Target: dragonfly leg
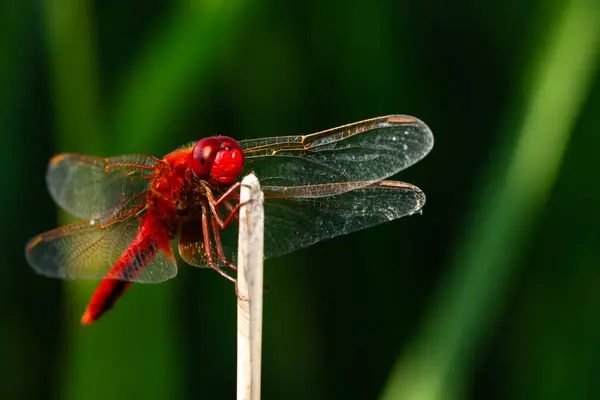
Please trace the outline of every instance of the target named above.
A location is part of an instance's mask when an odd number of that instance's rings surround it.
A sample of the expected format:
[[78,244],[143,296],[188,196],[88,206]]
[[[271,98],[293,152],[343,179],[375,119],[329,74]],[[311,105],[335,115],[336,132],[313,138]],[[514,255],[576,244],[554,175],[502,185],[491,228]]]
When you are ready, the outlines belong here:
[[226,199],[223,203],[223,204],[228,211],[232,214],[234,215],[234,218],[237,222],[239,219],[239,213],[237,212],[238,210],[227,200]]
[[[220,238],[220,234],[218,231],[218,224],[216,218],[212,218],[211,221],[214,234],[216,247],[219,259],[219,261],[236,271],[238,270],[237,266],[227,260],[223,250]],[[226,199],[223,203],[228,210],[233,213],[235,210],[240,209],[235,207],[228,201]],[[263,289],[266,292],[270,290],[270,286],[264,284]],[[236,297],[240,298],[238,291],[237,284],[236,285]],[[237,220],[238,214],[236,211],[235,215]]]
[[225,229],[233,219],[238,219],[239,210],[243,204],[239,203],[241,204],[238,204],[230,210],[229,209],[230,213],[226,220],[222,222],[219,226],[221,229]]
[[[212,268],[224,277],[235,283],[237,281],[225,272],[217,265],[215,261],[214,256],[212,249],[212,245],[210,241],[210,233],[208,219],[208,210],[204,204],[202,206],[202,226],[204,241],[204,245],[206,254],[206,258],[210,267]],[[215,241],[220,243],[220,237],[215,236]],[[222,245],[221,248],[222,251]]]
[[220,236],[219,227],[217,223],[216,219],[213,215],[211,218],[211,223],[213,232],[213,236],[215,241],[215,245],[217,252],[217,256],[220,262],[237,272],[237,266],[228,260],[224,253]]
[[[231,214],[234,211],[235,207],[227,200],[226,199],[223,203],[223,204]],[[236,219],[238,218],[238,214],[236,214]]]
[[[218,225],[221,229],[225,229],[229,224],[233,220],[237,217],[238,212],[243,203],[237,204],[234,208],[227,199],[233,193],[235,189],[239,188],[242,185],[240,183],[236,183],[225,192],[219,199],[215,199],[214,194],[211,187],[207,184],[203,184],[203,185],[210,209],[215,218]],[[217,206],[224,205],[230,212],[227,218],[223,220],[220,215]]]
[[218,206],[232,196],[233,192],[234,192],[241,187],[241,182],[237,182],[231,186],[226,192],[221,195],[219,199],[216,200],[215,205],[216,206]]

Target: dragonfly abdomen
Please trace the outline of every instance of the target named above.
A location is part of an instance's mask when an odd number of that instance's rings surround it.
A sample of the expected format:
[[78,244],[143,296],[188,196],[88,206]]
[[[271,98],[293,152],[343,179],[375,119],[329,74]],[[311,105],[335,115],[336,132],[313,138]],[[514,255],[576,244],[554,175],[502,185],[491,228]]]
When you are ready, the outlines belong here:
[[161,225],[153,218],[151,213],[145,214],[145,216],[137,235],[110,270],[100,284],[94,293],[87,308],[82,317],[81,324],[91,324],[100,318],[104,313],[112,308],[116,302],[124,293],[131,283],[136,280],[144,269],[153,259],[158,251],[157,240],[163,236],[159,233],[164,231]]

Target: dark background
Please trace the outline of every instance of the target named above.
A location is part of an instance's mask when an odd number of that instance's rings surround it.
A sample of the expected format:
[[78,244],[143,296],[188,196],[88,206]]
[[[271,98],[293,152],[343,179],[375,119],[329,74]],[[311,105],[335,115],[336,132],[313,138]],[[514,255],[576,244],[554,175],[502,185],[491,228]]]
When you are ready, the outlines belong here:
[[71,0],[7,1],[0,2],[0,129],[2,140],[0,214],[0,399],[225,399],[235,397],[235,296],[231,284],[211,271],[182,267],[176,279],[160,285],[135,285],[99,323],[82,329],[77,323],[95,284],[66,283],[37,276],[25,263],[22,247],[29,238],[68,220],[55,209],[44,184],[45,168],[50,156],[62,150],[104,156],[128,153],[165,154],[184,143],[218,133],[243,138],[308,133],[380,115],[399,113],[417,116],[432,128],[437,143],[429,156],[397,177],[421,187],[428,196],[424,213],[319,244],[267,263],[265,278],[272,290],[265,296],[263,374],[263,399],[587,399],[600,398],[600,307],[598,150],[600,143],[600,5],[596,0],[478,1],[170,1]]

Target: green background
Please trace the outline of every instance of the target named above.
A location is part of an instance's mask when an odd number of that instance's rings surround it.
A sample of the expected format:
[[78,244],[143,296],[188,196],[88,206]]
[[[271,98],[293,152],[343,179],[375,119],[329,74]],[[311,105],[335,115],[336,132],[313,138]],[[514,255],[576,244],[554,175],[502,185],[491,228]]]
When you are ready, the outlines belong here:
[[316,245],[267,263],[265,280],[272,290],[265,296],[263,374],[263,399],[600,399],[600,305],[598,148],[600,144],[600,4],[597,0],[477,1],[229,1],[9,0],[0,3],[0,132],[2,137],[0,216],[0,399],[229,399],[235,396],[235,294],[230,283],[211,271],[182,267],[176,279],[162,285],[135,285],[99,323],[82,329],[77,323],[95,285],[68,284],[38,276],[24,263],[23,246],[29,238],[68,220],[57,211],[46,190],[44,177],[47,160],[60,150],[106,156],[127,153],[165,154],[181,144],[217,133],[242,138],[307,133],[393,112],[414,115],[429,124],[437,141],[429,156],[397,177],[421,187],[428,196],[424,213]]

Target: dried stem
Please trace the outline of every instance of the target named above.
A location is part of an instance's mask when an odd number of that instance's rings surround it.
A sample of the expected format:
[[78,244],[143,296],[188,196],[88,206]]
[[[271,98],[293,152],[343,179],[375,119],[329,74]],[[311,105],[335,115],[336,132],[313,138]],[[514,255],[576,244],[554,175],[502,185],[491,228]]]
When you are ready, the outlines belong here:
[[240,201],[243,205],[240,210],[239,219],[237,295],[238,299],[237,312],[238,316],[237,351],[237,400],[260,400],[262,335],[263,275],[263,239],[264,227],[263,196],[256,175],[250,174],[243,179],[241,188]]

